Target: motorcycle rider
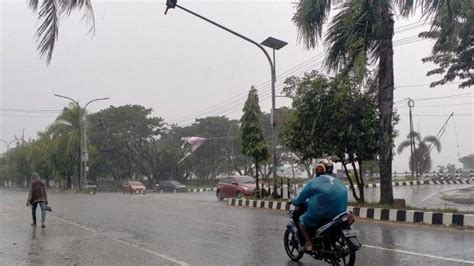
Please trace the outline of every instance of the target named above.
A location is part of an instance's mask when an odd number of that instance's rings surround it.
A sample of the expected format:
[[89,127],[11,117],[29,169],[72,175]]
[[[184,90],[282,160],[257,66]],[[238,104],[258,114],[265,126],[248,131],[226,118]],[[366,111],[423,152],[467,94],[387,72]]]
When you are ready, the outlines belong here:
[[291,203],[296,206],[297,210],[301,208],[300,206],[306,206],[306,211],[299,218],[299,228],[303,235],[306,241],[306,245],[302,249],[306,251],[312,251],[312,244],[311,239],[304,227],[321,226],[324,221],[329,221],[339,214],[347,210],[348,201],[347,190],[343,182],[331,175],[333,171],[333,165],[331,161],[323,158],[315,168],[316,176],[307,183],[297,198],[293,199]]

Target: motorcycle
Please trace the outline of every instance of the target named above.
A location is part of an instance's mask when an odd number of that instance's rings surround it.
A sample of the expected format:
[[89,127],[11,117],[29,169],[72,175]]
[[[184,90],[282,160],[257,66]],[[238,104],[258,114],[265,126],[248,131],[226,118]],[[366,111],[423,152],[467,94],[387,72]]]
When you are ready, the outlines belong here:
[[297,210],[290,210],[289,214],[290,220],[284,235],[284,242],[285,250],[290,259],[297,262],[302,258],[305,253],[318,260],[324,261],[332,265],[354,265],[356,258],[356,252],[362,247],[357,238],[357,232],[351,229],[351,225],[355,220],[355,216],[349,211],[341,213],[327,223],[320,227],[311,227],[305,228],[312,240],[313,248],[311,251],[303,251],[298,247],[306,245],[303,235],[298,228],[298,218],[305,212],[304,207],[301,207]]

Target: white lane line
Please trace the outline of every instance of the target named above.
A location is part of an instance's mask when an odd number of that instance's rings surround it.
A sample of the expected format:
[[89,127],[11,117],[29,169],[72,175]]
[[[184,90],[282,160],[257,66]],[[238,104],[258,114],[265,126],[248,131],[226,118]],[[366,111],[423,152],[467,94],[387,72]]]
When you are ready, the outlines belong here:
[[213,224],[223,226],[232,227],[238,227],[235,225],[230,224],[220,223],[217,222]]
[[374,246],[364,244],[361,246],[368,248],[381,250],[388,251],[405,254],[430,258],[448,261],[455,262],[465,263],[468,264],[473,264],[474,266],[474,261],[470,261],[466,260],[458,259],[451,258],[439,256],[427,254],[401,250]]
[[[176,259],[141,246],[137,244],[125,241],[117,238],[109,237],[108,238],[114,241],[128,246],[133,247],[142,251],[161,258],[169,261],[176,264],[184,266],[189,266],[189,264],[185,262]],[[54,218],[73,225],[93,233],[100,233],[96,230],[91,228],[77,223],[60,217],[51,215]]]
[[437,193],[434,193],[423,199],[421,200],[424,201],[425,201],[430,198],[434,196],[439,194],[439,192],[435,192]]

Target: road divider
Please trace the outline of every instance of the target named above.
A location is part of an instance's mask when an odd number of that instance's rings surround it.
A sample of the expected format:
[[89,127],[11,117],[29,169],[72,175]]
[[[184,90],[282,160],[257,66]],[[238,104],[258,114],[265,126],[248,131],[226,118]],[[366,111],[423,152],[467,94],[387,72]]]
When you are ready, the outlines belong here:
[[189,189],[186,191],[191,192],[215,192],[216,190],[215,186],[214,188],[201,188]]
[[[392,182],[392,187],[403,186],[409,186],[432,185],[446,185],[469,184],[474,184],[474,179],[448,179],[444,180],[420,180],[404,181]],[[217,188],[213,187],[211,188],[196,188],[186,190],[189,192],[215,192]],[[365,184],[364,187],[367,188],[379,188],[381,183],[372,183],[370,184]],[[305,185],[301,184],[297,184],[295,185],[290,185],[290,187],[297,188],[301,188]],[[287,184],[282,187],[286,190],[287,188]],[[349,187],[347,184],[346,186],[348,189]],[[357,185],[354,186],[357,188]]]
[[[474,227],[474,215],[470,214],[433,212],[428,211],[376,208],[348,206],[348,210],[353,212],[356,217],[383,221],[387,221],[411,223],[417,223],[435,225],[457,226],[468,227]],[[231,206],[264,209],[269,209],[283,211],[288,211],[294,207],[287,202],[283,201],[253,200],[232,198],[227,200],[227,205]]]

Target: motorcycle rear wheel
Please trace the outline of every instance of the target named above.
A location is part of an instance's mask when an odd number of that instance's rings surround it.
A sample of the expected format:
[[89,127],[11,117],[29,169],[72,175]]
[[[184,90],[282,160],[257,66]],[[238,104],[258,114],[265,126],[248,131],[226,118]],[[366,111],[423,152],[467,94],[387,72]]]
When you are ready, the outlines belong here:
[[290,259],[296,262],[300,260],[303,256],[304,252],[299,250],[298,243],[297,238],[296,240],[295,233],[289,228],[287,228],[284,235],[284,244],[285,250]]
[[354,266],[355,264],[356,256],[355,251],[352,251],[349,256],[349,260],[347,264],[347,266]]
[[[334,256],[330,258],[330,263],[331,265],[335,265],[354,266],[355,264],[356,256],[355,251],[351,251],[347,256],[342,258],[338,259],[335,257]],[[337,243],[339,247],[343,247],[347,245],[347,241],[342,237],[336,241],[336,245]],[[347,257],[349,260],[346,262]]]

